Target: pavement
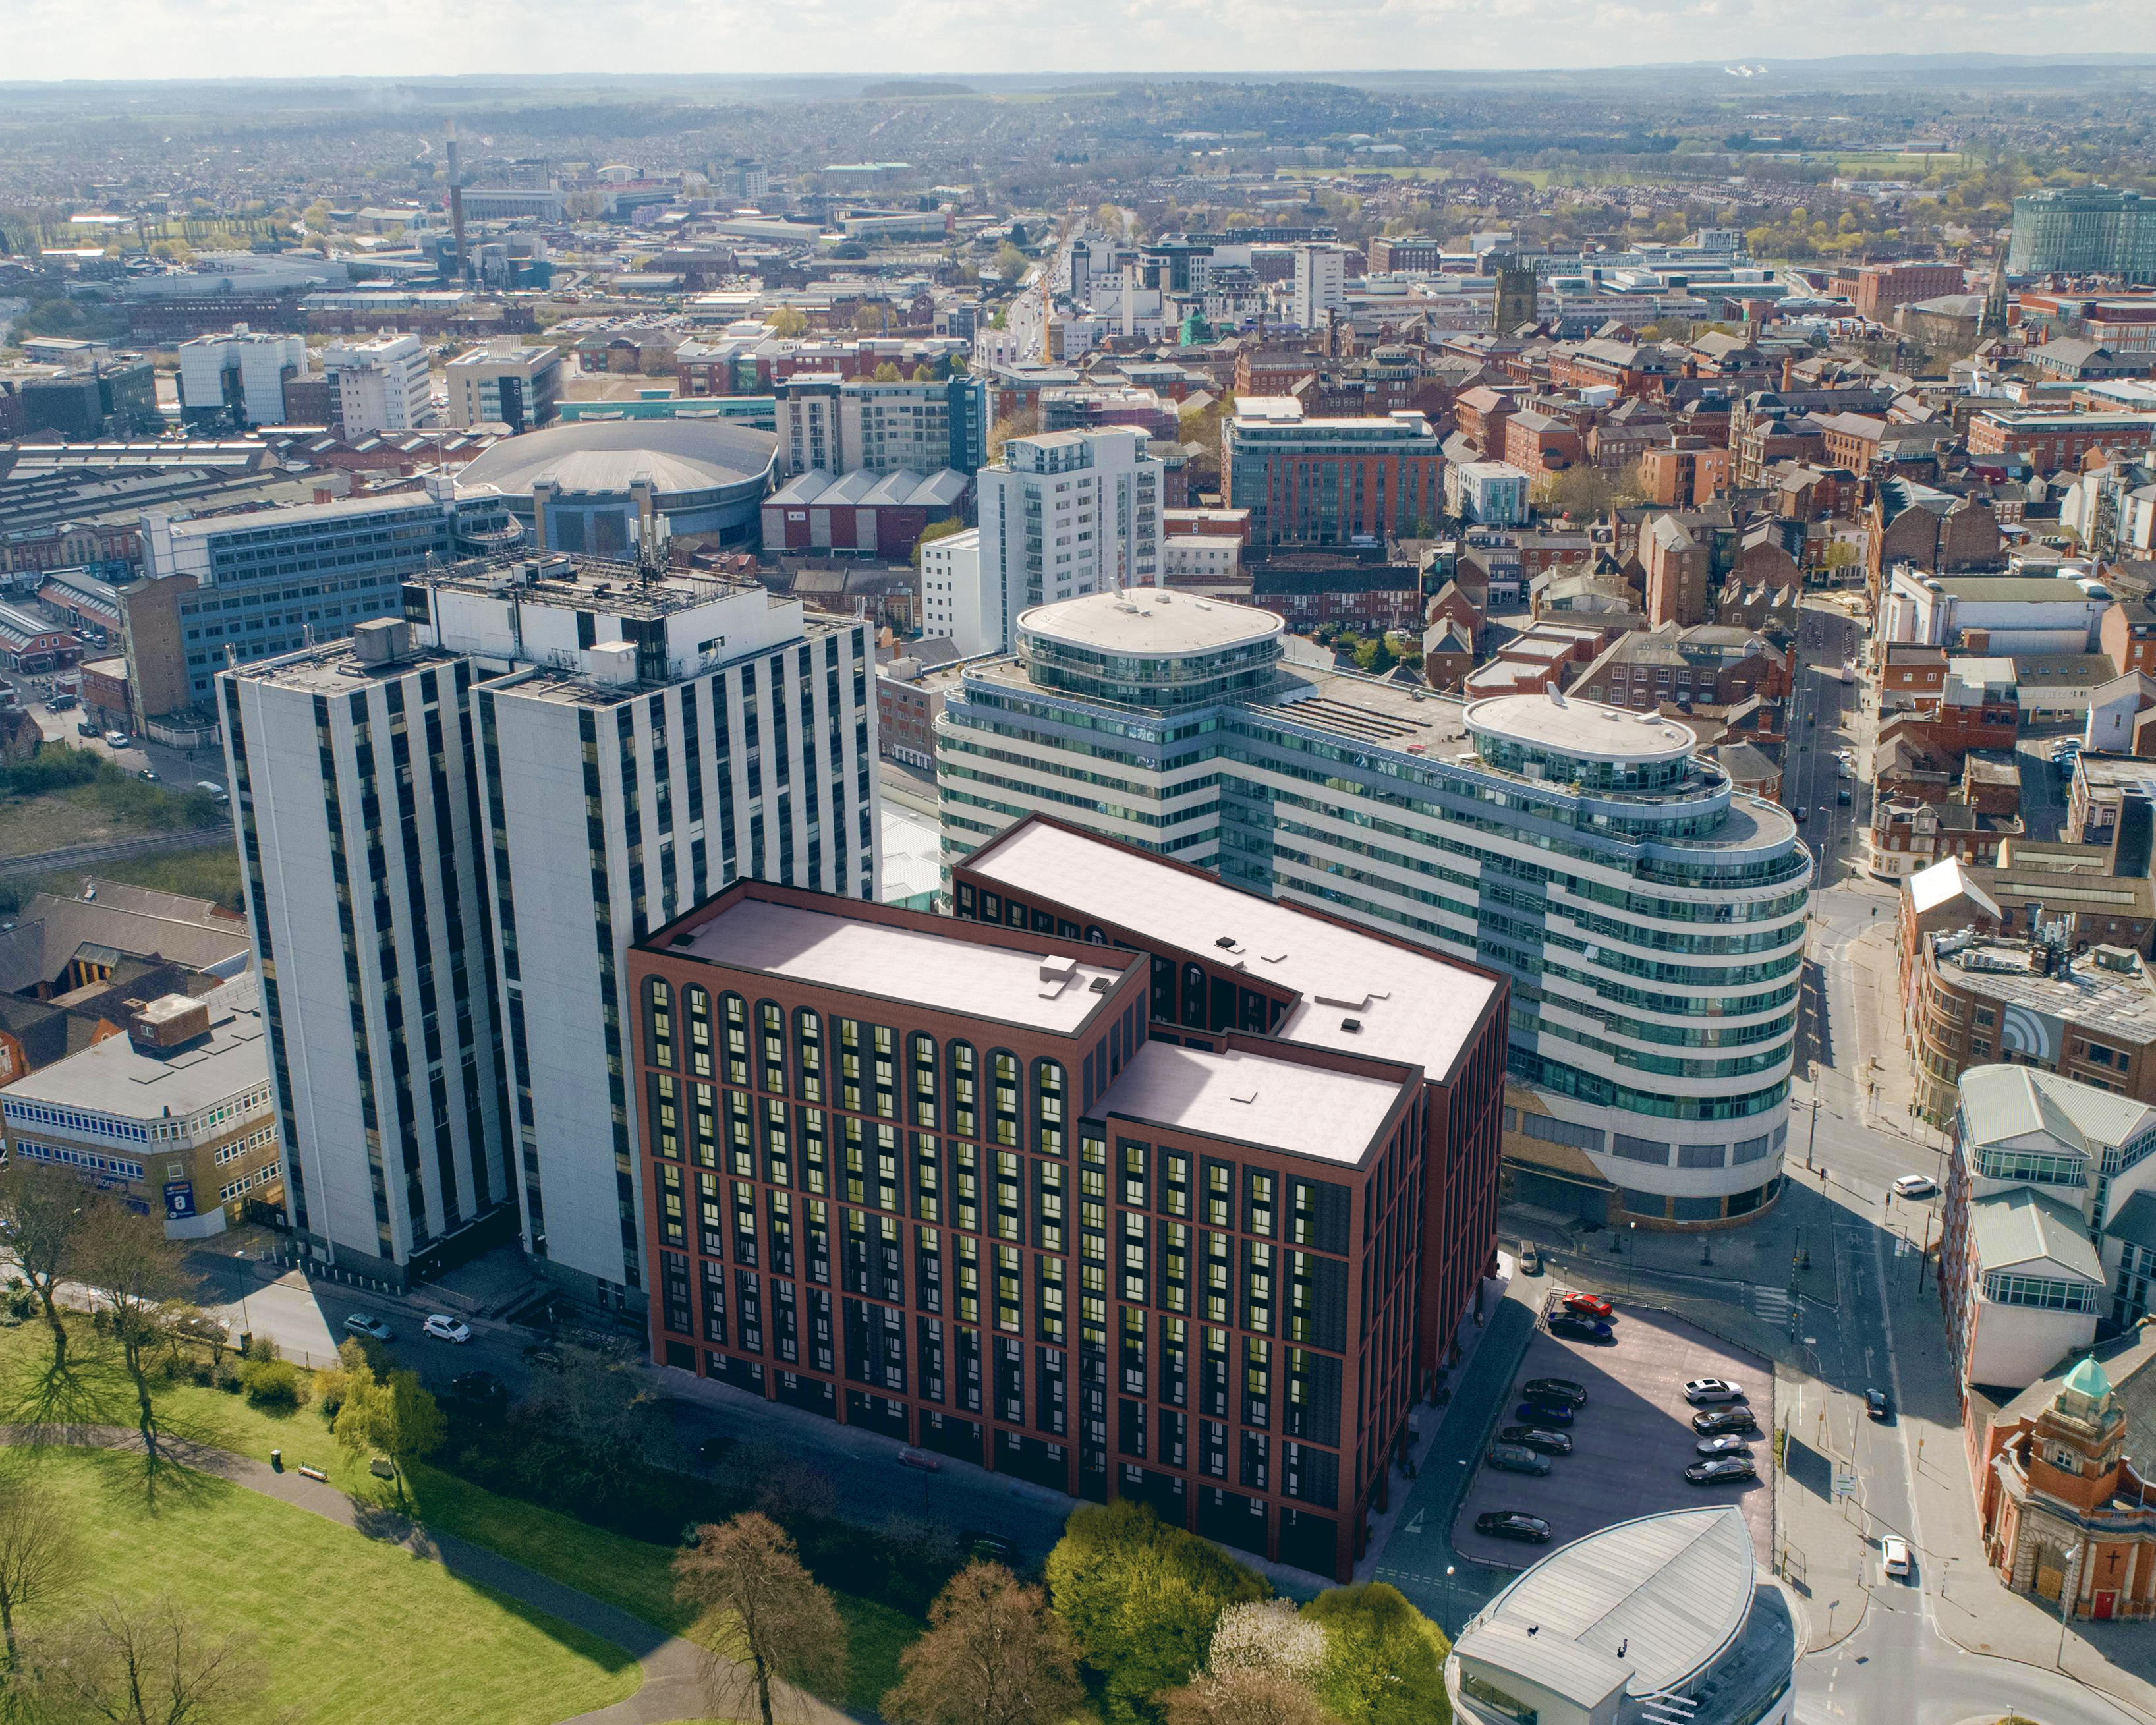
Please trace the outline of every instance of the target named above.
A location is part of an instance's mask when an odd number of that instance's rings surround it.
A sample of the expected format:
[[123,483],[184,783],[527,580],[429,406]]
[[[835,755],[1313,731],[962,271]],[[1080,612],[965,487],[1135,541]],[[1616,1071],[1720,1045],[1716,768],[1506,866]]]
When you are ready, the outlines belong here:
[[[629,1651],[639,1661],[644,1679],[636,1693],[612,1706],[576,1716],[562,1725],[657,1725],[703,1717],[708,1708],[701,1679],[704,1649],[493,1552],[355,1500],[334,1487],[228,1451],[167,1438],[160,1440],[160,1451],[177,1463],[296,1507],[377,1540],[388,1540],[423,1559],[439,1563],[457,1579],[491,1589]],[[74,1445],[141,1452],[139,1435],[122,1428],[104,1426],[0,1427],[0,1443]],[[788,1686],[773,1700],[797,1725],[845,1725],[845,1712]]]

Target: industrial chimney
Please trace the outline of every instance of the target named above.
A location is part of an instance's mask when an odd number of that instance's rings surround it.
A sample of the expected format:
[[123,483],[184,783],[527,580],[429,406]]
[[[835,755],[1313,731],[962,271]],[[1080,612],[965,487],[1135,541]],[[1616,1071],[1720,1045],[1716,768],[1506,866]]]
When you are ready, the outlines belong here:
[[459,277],[469,285],[474,277],[466,242],[459,155],[455,122],[453,118],[449,121],[446,151],[449,211]]

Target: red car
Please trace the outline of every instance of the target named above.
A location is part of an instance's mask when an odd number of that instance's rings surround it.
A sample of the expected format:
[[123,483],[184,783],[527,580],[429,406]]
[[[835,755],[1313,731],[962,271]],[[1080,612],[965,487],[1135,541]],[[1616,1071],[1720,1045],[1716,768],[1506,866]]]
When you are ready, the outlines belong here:
[[1563,1302],[1565,1308],[1571,1312],[1594,1318],[1606,1320],[1614,1317],[1614,1307],[1607,1301],[1584,1293],[1574,1293],[1567,1296]]

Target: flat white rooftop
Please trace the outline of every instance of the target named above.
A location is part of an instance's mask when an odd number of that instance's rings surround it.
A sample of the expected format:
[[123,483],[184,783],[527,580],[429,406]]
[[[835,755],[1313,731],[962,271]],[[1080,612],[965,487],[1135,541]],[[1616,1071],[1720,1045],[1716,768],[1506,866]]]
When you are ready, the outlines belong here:
[[1116,1117],[1167,1129],[1202,1134],[1353,1167],[1362,1163],[1411,1079],[1395,1083],[1242,1051],[1213,1053],[1148,1040],[1090,1113],[1095,1117]]
[[1470,732],[1507,739],[1590,762],[1648,763],[1683,759],[1697,749],[1697,736],[1688,727],[1658,715],[1633,713],[1599,703],[1543,693],[1499,695],[1469,703],[1463,716]]
[[[1049,960],[1048,953],[1014,951],[746,897],[693,931],[689,943],[662,950],[783,978],[936,1009],[965,1013],[1060,1034],[1075,1034],[1109,997],[1091,984],[1103,978],[1111,991],[1127,967]],[[1044,975],[1044,963],[1063,972],[1060,978]]]
[[1417,1065],[1433,1080],[1450,1076],[1502,984],[1430,952],[1400,946],[1197,874],[1184,871],[1088,834],[1033,822],[1009,831],[971,859],[968,867],[1026,899],[1062,904],[1132,930],[1142,937],[1219,959],[1301,995],[1272,1033],[1286,1040]]
[[1094,593],[1029,608],[1017,619],[1019,633],[1085,649],[1118,655],[1170,655],[1225,649],[1279,637],[1286,627],[1281,616],[1250,606],[1197,598],[1164,588],[1133,588],[1125,591]]

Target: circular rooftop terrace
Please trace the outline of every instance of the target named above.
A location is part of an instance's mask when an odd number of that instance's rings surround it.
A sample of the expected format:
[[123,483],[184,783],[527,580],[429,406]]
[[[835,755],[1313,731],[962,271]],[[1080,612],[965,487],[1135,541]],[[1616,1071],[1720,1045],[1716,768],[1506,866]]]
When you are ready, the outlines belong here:
[[1286,625],[1277,614],[1255,608],[1159,588],[1136,588],[1119,592],[1105,592],[1032,607],[1020,614],[1016,624],[1021,635],[1120,659],[1155,659],[1231,650],[1279,638]]

